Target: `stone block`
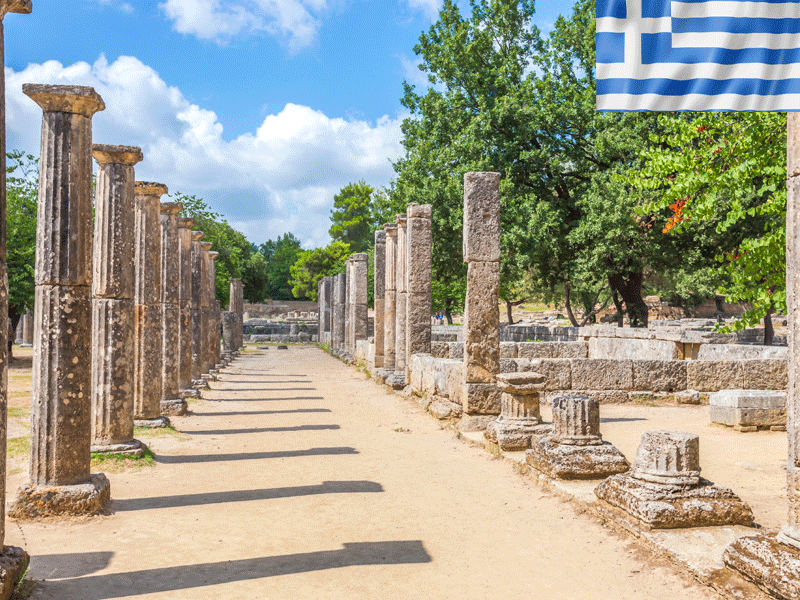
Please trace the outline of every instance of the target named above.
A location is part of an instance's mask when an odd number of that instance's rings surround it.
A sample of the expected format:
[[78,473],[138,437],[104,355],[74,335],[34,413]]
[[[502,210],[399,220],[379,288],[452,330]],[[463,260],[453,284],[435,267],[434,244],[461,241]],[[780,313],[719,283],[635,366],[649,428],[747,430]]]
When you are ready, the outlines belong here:
[[588,357],[595,359],[611,359],[622,360],[629,359],[652,360],[677,360],[683,358],[682,348],[679,348],[680,344],[670,341],[647,339],[631,339],[616,337],[591,337],[588,343]]
[[783,390],[787,389],[788,383],[788,365],[787,360],[781,359],[765,359],[761,360],[744,360],[740,361],[738,388],[743,389],[768,390]]
[[687,389],[687,361],[675,360],[633,360],[633,389],[642,391],[671,392],[681,391]]
[[570,359],[572,382],[572,388],[577,389],[604,390],[629,390],[633,388],[633,360],[580,359]]
[[91,474],[88,482],[74,485],[56,486],[38,486],[26,484],[20,487],[14,500],[9,509],[9,516],[19,519],[35,519],[54,516],[77,516],[92,515],[104,512],[110,501],[110,481],[102,474]]
[[607,442],[596,445],[582,446],[560,444],[549,438],[545,438],[533,444],[526,454],[526,462],[535,469],[552,478],[573,480],[578,479],[599,479],[626,472],[629,467],[629,463],[617,448]]
[[454,359],[463,359],[464,355],[464,346],[463,342],[448,342],[449,346],[449,358]]
[[[517,353],[518,357],[531,359],[542,358],[553,358],[554,343],[540,342],[517,342]],[[501,344],[501,352],[502,350],[502,342]]]
[[464,383],[462,390],[462,404],[464,413],[469,414],[495,415],[500,414],[501,406],[501,394],[500,390],[495,383]]
[[710,421],[738,428],[782,426],[786,424],[786,392],[774,392],[758,390],[723,390],[710,395],[709,412],[710,410]]
[[529,369],[535,372],[542,374],[545,378],[545,390],[570,390],[572,387],[572,368],[570,359],[531,359],[529,365]]
[[500,174],[489,172],[469,172],[464,175],[463,245],[463,255],[466,262],[480,261],[495,262],[500,261],[500,197],[499,190]]
[[460,370],[463,366],[462,362],[457,360],[452,361],[448,359],[433,359],[433,366],[434,392],[437,396],[447,397],[448,393],[448,374],[451,368],[451,365],[456,365]]
[[786,600],[794,600],[800,598],[800,550],[781,543],[776,539],[776,534],[771,532],[739,538],[725,549],[723,560],[724,565],[742,575],[772,596]]
[[450,358],[450,345],[446,342],[431,342],[431,355],[437,358],[446,359]]
[[500,342],[500,358],[503,359],[513,358],[517,358],[517,343],[513,342]]
[[465,340],[464,344],[465,376],[468,383],[491,383],[500,369],[499,358],[499,282],[500,268],[497,262],[471,262],[468,267],[466,307],[464,317]]
[[589,358],[589,347],[587,342],[583,341],[577,341],[573,342],[554,342],[550,343],[552,358]]
[[566,389],[564,390],[549,391],[545,393],[545,402],[551,403],[554,398],[565,393],[582,395],[594,400],[601,404],[622,404],[630,401],[629,393],[624,390],[570,390]]
[[741,361],[708,361],[695,360],[687,362],[687,387],[702,392],[713,392],[725,389],[735,389],[740,387],[741,375]]
[[788,359],[788,346],[769,346],[746,344],[701,344],[698,349],[696,359],[701,360],[741,360],[764,359]]
[[447,396],[451,401],[461,405],[463,404],[463,362],[458,360],[451,360],[446,363],[445,369],[446,371],[446,382]]

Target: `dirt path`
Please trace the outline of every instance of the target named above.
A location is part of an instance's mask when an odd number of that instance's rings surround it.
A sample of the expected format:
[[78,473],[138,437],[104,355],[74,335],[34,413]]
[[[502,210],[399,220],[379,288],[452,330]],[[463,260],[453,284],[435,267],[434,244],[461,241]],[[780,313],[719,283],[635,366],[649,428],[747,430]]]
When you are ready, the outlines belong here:
[[[158,456],[156,467],[110,474],[115,502],[112,516],[69,522],[8,524],[7,543],[24,545],[33,557],[30,576],[45,581],[34,598],[96,600],[112,598],[349,599],[482,599],[496,596],[506,599],[702,599],[716,596],[605,531],[600,525],[513,472],[511,465],[457,439],[413,403],[390,393],[316,348],[293,348],[288,351],[269,350],[240,357],[202,401],[191,405],[195,415],[174,420],[182,434],[146,438]],[[11,495],[24,477],[19,473],[8,480]]]

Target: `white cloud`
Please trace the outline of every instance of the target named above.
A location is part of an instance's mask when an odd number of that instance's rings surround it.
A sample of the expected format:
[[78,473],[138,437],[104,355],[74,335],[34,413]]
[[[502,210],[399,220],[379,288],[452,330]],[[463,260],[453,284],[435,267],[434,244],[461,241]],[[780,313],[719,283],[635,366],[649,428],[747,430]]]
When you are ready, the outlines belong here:
[[227,141],[223,136],[223,127],[214,112],[190,103],[177,87],[168,86],[153,69],[134,57],[121,57],[110,64],[102,55],[93,65],[83,62],[65,66],[55,61],[30,65],[18,73],[6,67],[8,148],[39,154],[41,109],[21,92],[23,82],[92,85],[104,99],[107,109],[93,117],[93,140],[98,143],[140,145],[146,159],[136,166],[137,179],[165,182],[171,190],[200,196],[257,244],[292,230],[306,246],[326,244],[333,195],[348,183],[362,179],[375,186],[387,185],[394,174],[390,162],[402,155],[400,118],[383,117],[374,123],[331,117],[305,106],[287,104],[279,113],[268,115],[257,129]]
[[417,89],[418,94],[421,90],[430,86],[428,78],[428,74],[420,70],[419,67],[423,61],[419,57],[411,59],[404,55],[400,55],[399,57],[405,81],[411,85],[417,86],[418,90]]
[[329,0],[165,0],[158,5],[166,16],[174,22],[174,29],[178,32],[221,43],[236,35],[263,32],[278,37],[294,52],[314,43],[321,24],[320,18],[328,9]]
[[419,10],[428,16],[433,21],[437,20],[439,11],[442,5],[442,0],[407,0],[409,7],[415,10]]
[[132,14],[135,10],[133,6],[129,2],[118,0],[98,0],[99,4],[111,7],[122,12],[126,14]]

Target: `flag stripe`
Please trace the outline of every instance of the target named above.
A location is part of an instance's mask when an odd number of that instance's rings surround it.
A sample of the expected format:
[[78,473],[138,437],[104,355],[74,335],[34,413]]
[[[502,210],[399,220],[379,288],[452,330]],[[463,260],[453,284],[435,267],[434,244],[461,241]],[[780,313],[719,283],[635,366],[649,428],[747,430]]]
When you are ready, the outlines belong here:
[[671,17],[678,19],[705,18],[710,17],[757,18],[800,18],[800,3],[794,2],[789,2],[778,4],[750,1],[722,0],[710,0],[700,3],[673,0],[671,4]]
[[749,48],[745,49],[733,50],[722,48],[673,47],[671,34],[667,33],[641,34],[642,45],[641,58],[642,64],[657,64],[661,62],[668,62],[689,64],[706,63],[713,63],[723,65],[730,65],[738,63],[758,63],[772,65],[800,62],[800,48],[782,49]]
[[723,94],[712,96],[697,94],[691,94],[684,96],[667,97],[653,94],[640,95],[618,94],[597,95],[596,110],[604,112],[662,112],[681,111],[704,112],[764,112],[768,111],[787,112],[800,112],[800,94],[777,96],[740,96],[732,94]]
[[625,37],[624,33],[601,33],[596,33],[596,61],[599,63],[624,63],[625,57]]
[[597,80],[597,94],[629,94],[633,95],[650,94],[656,94],[666,96],[680,96],[690,94],[697,94],[711,96],[723,94],[748,95],[771,95],[800,94],[800,79],[773,80],[753,79],[718,79],[700,78],[681,80],[661,78],[641,79],[619,78]]
[[625,78],[641,79],[658,78],[665,78],[677,80],[685,80],[699,78],[723,80],[728,78],[743,79],[764,79],[768,80],[800,78],[800,63],[769,65],[757,63],[745,63],[729,65],[703,64],[691,65],[670,62],[632,67],[623,63],[605,64],[599,62],[596,66],[596,79]]
[[753,49],[759,49],[775,51],[800,49],[800,34],[769,34],[765,33],[737,34],[717,32],[709,32],[705,33],[684,33],[672,34],[672,48],[690,48],[694,49],[711,48],[716,48],[734,51]]
[[626,0],[597,0],[596,6],[597,18],[608,17],[623,19],[627,18]]
[[793,34],[800,33],[800,21],[796,18],[742,18],[720,17],[696,18],[678,18],[672,17],[672,30],[673,34],[684,33],[694,33],[699,32],[709,34],[717,32],[736,34],[755,34],[759,33],[774,34]]

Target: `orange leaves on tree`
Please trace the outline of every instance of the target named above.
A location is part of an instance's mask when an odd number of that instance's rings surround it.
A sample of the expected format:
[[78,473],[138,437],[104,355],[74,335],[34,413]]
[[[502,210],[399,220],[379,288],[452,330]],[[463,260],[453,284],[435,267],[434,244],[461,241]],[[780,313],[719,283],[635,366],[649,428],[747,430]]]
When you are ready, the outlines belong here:
[[673,212],[673,216],[669,219],[664,228],[662,233],[667,233],[679,223],[685,219],[682,212],[689,198],[688,196],[679,199],[670,205],[669,209]]

